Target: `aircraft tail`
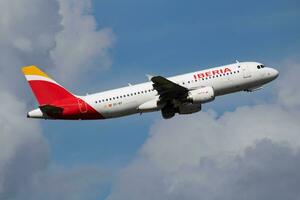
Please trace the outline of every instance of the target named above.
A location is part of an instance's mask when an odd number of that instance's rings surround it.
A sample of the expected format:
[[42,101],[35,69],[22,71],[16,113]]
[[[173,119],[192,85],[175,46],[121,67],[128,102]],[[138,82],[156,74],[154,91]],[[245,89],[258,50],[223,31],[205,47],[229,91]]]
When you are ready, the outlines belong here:
[[74,98],[74,95],[68,91],[56,82],[45,73],[35,66],[27,66],[22,68],[23,73],[25,76],[40,106],[47,105],[62,99],[69,98]]

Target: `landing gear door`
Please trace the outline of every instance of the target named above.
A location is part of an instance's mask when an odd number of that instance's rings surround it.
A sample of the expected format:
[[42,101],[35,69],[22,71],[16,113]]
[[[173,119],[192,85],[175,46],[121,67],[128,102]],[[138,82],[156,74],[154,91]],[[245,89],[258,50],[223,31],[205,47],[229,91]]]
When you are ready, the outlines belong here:
[[251,73],[250,68],[247,68],[247,66],[242,66],[243,79],[244,78],[250,78],[251,77]]

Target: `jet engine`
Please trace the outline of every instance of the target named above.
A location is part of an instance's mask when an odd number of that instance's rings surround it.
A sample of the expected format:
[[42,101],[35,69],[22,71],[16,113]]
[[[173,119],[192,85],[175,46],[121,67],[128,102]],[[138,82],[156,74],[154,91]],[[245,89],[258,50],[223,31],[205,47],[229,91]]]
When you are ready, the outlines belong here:
[[205,86],[207,87],[202,87],[202,88],[190,91],[187,98],[191,103],[196,104],[200,104],[209,102],[214,100],[215,98],[214,91],[215,90],[211,87]]

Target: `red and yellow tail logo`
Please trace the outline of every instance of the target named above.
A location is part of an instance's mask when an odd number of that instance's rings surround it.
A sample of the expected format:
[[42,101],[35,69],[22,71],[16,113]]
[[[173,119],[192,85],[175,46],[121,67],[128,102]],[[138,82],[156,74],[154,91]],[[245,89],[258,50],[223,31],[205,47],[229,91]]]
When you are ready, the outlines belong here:
[[67,98],[74,98],[74,95],[68,91],[56,82],[45,73],[35,66],[27,66],[22,68],[22,70],[34,94],[37,100],[40,105],[44,105],[53,103],[56,101]]

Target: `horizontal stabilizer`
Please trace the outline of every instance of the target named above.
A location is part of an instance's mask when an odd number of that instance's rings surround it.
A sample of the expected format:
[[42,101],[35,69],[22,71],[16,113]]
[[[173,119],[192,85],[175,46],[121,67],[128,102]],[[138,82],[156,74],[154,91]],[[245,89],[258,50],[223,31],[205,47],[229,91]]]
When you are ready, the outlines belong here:
[[42,105],[44,106],[39,106],[39,107],[42,112],[43,113],[47,115],[47,116],[54,117],[62,115],[64,109],[63,108],[51,105]]

